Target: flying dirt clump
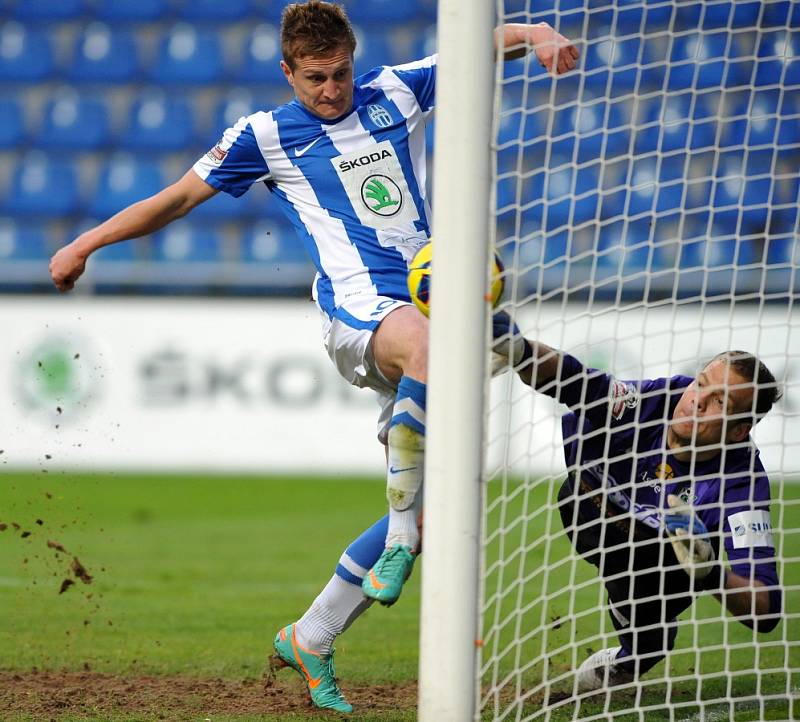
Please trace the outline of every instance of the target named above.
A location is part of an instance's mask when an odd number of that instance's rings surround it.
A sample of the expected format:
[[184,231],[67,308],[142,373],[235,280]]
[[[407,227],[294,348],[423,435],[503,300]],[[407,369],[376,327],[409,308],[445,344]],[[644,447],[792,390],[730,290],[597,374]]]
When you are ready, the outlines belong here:
[[[57,554],[62,554],[73,557],[70,566],[70,570],[74,577],[85,584],[91,584],[94,578],[76,556],[71,554],[65,547],[56,541],[48,540],[47,543],[48,547],[55,550]],[[62,581],[59,592],[60,595],[76,583],[68,577]]]

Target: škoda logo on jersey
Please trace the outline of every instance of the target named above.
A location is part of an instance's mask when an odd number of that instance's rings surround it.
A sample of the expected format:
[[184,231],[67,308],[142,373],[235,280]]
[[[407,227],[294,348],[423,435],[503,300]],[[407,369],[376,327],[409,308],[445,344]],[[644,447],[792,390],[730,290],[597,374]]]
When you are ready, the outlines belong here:
[[354,168],[366,166],[372,163],[380,161],[387,158],[394,158],[393,154],[388,149],[384,149],[380,151],[376,151],[348,160],[344,160],[339,163],[340,170],[344,172],[354,169]]

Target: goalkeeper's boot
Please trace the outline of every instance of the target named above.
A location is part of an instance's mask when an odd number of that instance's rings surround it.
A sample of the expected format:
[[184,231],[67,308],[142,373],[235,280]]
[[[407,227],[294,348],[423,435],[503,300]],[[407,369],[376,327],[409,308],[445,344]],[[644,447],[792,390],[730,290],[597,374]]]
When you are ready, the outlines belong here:
[[345,699],[336,682],[333,661],[333,651],[328,655],[316,653],[301,646],[296,638],[295,625],[291,624],[279,631],[274,640],[275,655],[271,659],[272,670],[287,666],[295,670],[303,677],[313,704],[320,708],[346,713],[352,712],[353,708]]
[[362,589],[366,597],[373,599],[386,606],[394,604],[400,596],[403,585],[410,575],[417,555],[407,545],[395,544],[385,549],[373,568],[365,576],[362,583]]
[[604,690],[632,683],[635,679],[634,674],[624,669],[616,663],[617,656],[621,650],[621,646],[602,650],[591,655],[581,664],[577,671],[578,693],[586,693]]

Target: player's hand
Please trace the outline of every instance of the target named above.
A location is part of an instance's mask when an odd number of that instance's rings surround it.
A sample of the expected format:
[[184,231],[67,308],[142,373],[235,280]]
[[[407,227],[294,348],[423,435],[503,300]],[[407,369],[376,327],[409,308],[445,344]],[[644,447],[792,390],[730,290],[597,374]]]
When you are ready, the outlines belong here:
[[492,321],[493,343],[493,355],[492,364],[494,373],[509,365],[516,366],[522,362],[526,354],[526,348],[530,348],[517,325],[505,311],[498,311],[493,314]]
[[87,258],[87,254],[79,249],[75,241],[57,251],[51,259],[49,269],[52,279],[57,289],[61,292],[71,291],[78,279],[84,272]]
[[557,74],[563,74],[575,68],[580,55],[579,49],[565,37],[559,33],[547,23],[544,22],[527,26],[525,41],[527,45],[531,46],[540,64],[550,72]]
[[674,495],[669,495],[667,499],[670,509],[663,517],[665,526],[676,557],[688,575],[694,580],[700,581],[706,578],[713,569],[716,559],[713,547],[708,540],[708,531],[704,524],[698,519],[690,505],[684,504],[680,498]]

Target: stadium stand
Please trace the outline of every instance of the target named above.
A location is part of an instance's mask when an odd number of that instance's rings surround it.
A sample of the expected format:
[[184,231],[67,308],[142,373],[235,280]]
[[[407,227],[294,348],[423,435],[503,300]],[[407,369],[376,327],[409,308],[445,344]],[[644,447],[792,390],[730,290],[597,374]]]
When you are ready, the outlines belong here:
[[[535,264],[544,261],[547,275],[570,273],[576,284],[593,272],[610,281],[597,292],[617,293],[611,280],[620,270],[652,264],[651,289],[672,289],[671,272],[684,274],[680,288],[692,293],[709,280],[689,271],[708,261],[721,268],[738,263],[789,267],[796,259],[800,106],[800,28],[800,8],[789,2],[736,1],[589,5],[583,0],[538,0],[534,20],[557,21],[561,32],[586,39],[582,71],[555,81],[528,59],[506,63],[498,137],[496,205],[500,238],[517,238],[511,251]],[[292,98],[279,65],[280,0],[0,0],[0,153],[5,171],[0,177],[1,290],[19,289],[20,269],[52,252],[48,239],[65,240],[63,228],[80,228],[90,219],[102,219],[178,177],[240,117]],[[221,194],[196,210],[184,231],[191,264],[221,268],[225,272],[195,275],[186,287],[217,292],[306,293],[313,269],[267,192],[254,188],[240,200]],[[344,0],[358,33],[357,72],[379,64],[405,62],[435,51],[435,0]],[[124,276],[131,273],[138,291],[177,289],[186,280],[164,237],[129,252],[124,244],[101,255],[91,277],[97,290],[131,289]],[[507,2],[509,21],[527,18],[530,1]],[[786,273],[764,276],[785,284]],[[524,208],[512,224],[511,206]],[[29,248],[30,257],[20,256],[20,243]],[[60,224],[57,235],[43,222]]]
[[125,83],[133,81],[140,71],[139,50],[133,34],[127,30],[113,28],[104,22],[92,22],[84,28],[76,39],[71,59],[66,63],[65,74],[70,81],[76,83]]

